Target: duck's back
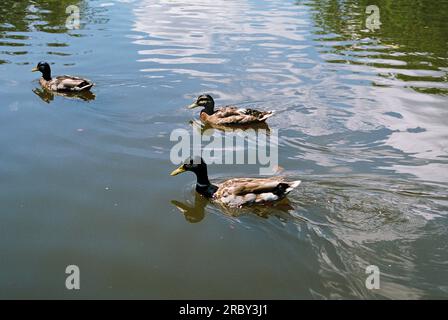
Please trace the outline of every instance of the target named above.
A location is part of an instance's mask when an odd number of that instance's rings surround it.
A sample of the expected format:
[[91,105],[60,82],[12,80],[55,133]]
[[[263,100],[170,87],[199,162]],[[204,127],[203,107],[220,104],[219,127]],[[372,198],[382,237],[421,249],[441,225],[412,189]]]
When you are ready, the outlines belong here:
[[299,185],[300,181],[287,182],[281,177],[276,177],[272,178],[237,178],[228,180],[219,185],[214,197],[218,202],[231,207],[239,207],[245,205],[256,204],[260,204],[277,201],[285,197],[288,193]]
[[273,111],[259,111],[254,109],[244,108],[240,108],[233,106],[227,106],[221,108],[217,110],[211,115],[201,115],[201,119],[205,120],[212,123],[220,125],[240,125],[261,123],[266,121],[266,119],[273,115]]
[[94,83],[89,80],[78,77],[68,75],[59,76],[54,78],[49,81],[47,81],[41,78],[41,84],[48,89],[52,91],[73,92],[77,92],[89,90],[93,87]]

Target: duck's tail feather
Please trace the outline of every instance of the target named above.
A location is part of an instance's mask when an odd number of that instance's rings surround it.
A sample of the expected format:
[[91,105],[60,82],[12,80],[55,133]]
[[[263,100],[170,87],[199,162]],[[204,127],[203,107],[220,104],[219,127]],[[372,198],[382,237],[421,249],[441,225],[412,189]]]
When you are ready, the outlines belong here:
[[286,194],[290,192],[294,189],[298,187],[301,183],[301,181],[299,180],[295,181],[293,181],[288,183],[289,186],[286,190]]

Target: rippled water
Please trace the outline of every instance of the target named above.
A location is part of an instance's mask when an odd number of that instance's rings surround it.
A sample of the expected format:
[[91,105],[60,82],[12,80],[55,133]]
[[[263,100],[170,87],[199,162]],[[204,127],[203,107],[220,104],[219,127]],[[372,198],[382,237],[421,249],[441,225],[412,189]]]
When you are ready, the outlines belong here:
[[[0,200],[0,298],[448,298],[448,195],[448,1],[378,0],[381,28],[372,33],[366,26],[368,0],[263,1],[259,0],[170,0],[85,1],[3,0],[0,4]],[[219,104],[233,103],[278,111],[268,124],[279,133],[279,163],[289,177],[304,181],[286,205],[268,209],[249,209],[232,216],[194,194],[192,175],[168,177],[174,166],[169,160],[172,129],[191,129],[190,121],[198,116],[183,107],[204,91],[212,94]],[[54,73],[83,75],[95,81],[94,98],[88,101],[43,95],[31,68],[40,60],[51,62]],[[209,170],[213,179],[256,175],[259,168],[253,165],[212,165]],[[81,268],[81,290],[76,292],[65,290],[65,266],[75,264]],[[74,2],[81,8],[81,29],[66,30],[66,7]],[[366,266],[377,265],[381,272],[381,290],[365,289]]]

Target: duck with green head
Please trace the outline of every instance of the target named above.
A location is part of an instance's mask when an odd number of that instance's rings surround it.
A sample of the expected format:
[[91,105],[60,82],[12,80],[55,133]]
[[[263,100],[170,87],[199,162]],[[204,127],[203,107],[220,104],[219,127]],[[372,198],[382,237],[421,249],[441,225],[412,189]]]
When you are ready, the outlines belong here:
[[223,126],[240,126],[264,123],[270,117],[274,115],[274,111],[262,111],[246,108],[239,108],[235,106],[225,106],[215,110],[215,103],[213,98],[207,94],[200,95],[194,103],[188,106],[189,109],[198,108],[202,108],[200,115],[201,121],[207,124]]
[[196,191],[200,194],[217,202],[222,205],[229,207],[240,207],[250,205],[260,205],[272,203],[285,198],[287,194],[297,187],[302,182],[298,181],[287,181],[282,177],[260,178],[234,178],[218,184],[213,184],[209,181],[206,162],[199,157],[189,158],[184,161],[184,163],[171,173],[172,177],[187,171],[193,172],[196,176],[197,180],[196,185]]
[[87,79],[66,75],[62,76],[52,77],[50,65],[46,62],[39,62],[36,67],[32,69],[32,72],[36,72],[38,71],[42,73],[42,76],[39,81],[42,87],[50,91],[59,92],[84,92],[90,90],[94,85],[94,83]]

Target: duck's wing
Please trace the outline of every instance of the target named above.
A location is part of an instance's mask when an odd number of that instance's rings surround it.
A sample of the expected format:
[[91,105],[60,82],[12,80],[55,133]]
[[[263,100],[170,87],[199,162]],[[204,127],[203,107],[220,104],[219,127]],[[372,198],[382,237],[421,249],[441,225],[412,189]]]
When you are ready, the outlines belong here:
[[55,86],[57,91],[67,91],[78,92],[88,90],[93,87],[94,83],[90,80],[78,77],[67,75],[63,75],[65,76],[59,76],[53,79],[52,82],[52,86]]
[[281,199],[300,184],[300,181],[287,182],[283,177],[275,177],[273,178],[239,178],[228,180],[219,185],[217,190],[214,196],[216,200],[226,205],[233,207],[238,207],[251,204],[260,204],[275,201]]
[[238,108],[234,106],[227,106],[217,110],[213,115],[209,116],[209,121],[219,125],[241,125],[253,123],[260,123],[266,121],[266,119],[273,115],[275,113],[272,111],[260,111],[253,109],[242,108]]

